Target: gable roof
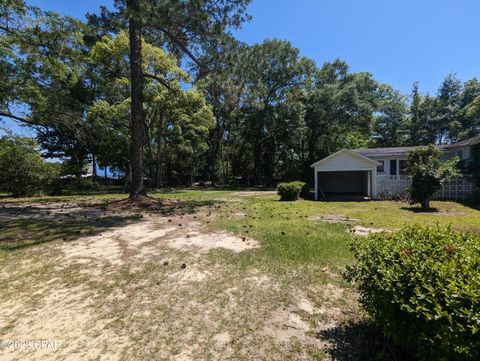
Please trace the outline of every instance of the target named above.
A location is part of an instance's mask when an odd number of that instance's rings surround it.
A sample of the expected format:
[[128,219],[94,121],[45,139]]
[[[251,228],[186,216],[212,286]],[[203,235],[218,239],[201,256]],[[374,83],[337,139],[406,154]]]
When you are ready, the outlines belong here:
[[375,165],[380,165],[380,163],[372,159],[362,155],[352,150],[346,149],[342,149],[338,151],[316,162],[311,165],[311,168],[313,168],[318,165],[319,165],[332,158],[340,154],[345,153],[361,159]]

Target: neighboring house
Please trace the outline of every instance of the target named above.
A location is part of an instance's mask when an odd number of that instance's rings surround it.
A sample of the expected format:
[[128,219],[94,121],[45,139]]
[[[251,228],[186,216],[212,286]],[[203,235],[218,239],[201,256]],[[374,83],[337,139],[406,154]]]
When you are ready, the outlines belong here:
[[[326,195],[349,194],[361,195],[372,198],[396,198],[405,197],[407,188],[411,185],[411,180],[407,173],[407,161],[409,152],[417,147],[393,147],[389,148],[354,149],[355,150],[343,149],[311,165],[314,170],[315,182],[315,199],[322,198]],[[443,152],[445,160],[457,156],[464,161],[470,161],[472,156],[471,147],[480,143],[480,135],[467,140],[448,145],[440,145],[436,146]],[[475,185],[463,178],[459,178],[445,185],[441,191],[437,194],[437,198],[446,199],[466,199],[475,189]]]

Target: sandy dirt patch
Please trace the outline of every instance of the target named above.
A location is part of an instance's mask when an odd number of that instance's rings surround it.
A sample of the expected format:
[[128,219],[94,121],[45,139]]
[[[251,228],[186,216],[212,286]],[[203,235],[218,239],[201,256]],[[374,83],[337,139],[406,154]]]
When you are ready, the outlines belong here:
[[[12,303],[13,308],[5,308],[3,304],[0,310],[0,324],[5,325],[10,320],[15,319],[14,323],[2,335],[2,340],[17,340],[21,342],[19,348],[8,348],[0,353],[0,360],[75,360],[96,358],[98,354],[98,347],[104,343],[111,342],[120,344],[126,341],[108,330],[107,326],[108,320],[97,320],[91,310],[92,303],[91,290],[80,286],[72,288],[43,289],[44,296],[35,305],[31,305],[28,299],[22,298]],[[23,341],[43,341],[48,342],[42,346],[31,347]],[[119,358],[108,353],[100,356],[99,360],[115,360]],[[23,315],[15,318],[15,314]]]
[[345,215],[339,214],[329,214],[327,215],[311,217],[310,220],[317,221],[321,221],[329,223],[340,224],[344,224],[348,226],[347,231],[358,236],[366,237],[370,234],[375,233],[379,233],[387,231],[386,229],[362,226],[354,223],[360,222],[360,219],[351,218]]
[[355,226],[351,228],[351,232],[358,236],[366,237],[367,236],[371,234],[386,232],[388,230],[380,228],[366,227],[358,225],[355,225]]
[[253,239],[238,236],[225,232],[207,232],[199,221],[182,217],[183,218],[147,217],[137,222],[113,229],[91,237],[84,237],[72,242],[63,243],[62,249],[67,259],[87,263],[94,259],[116,265],[122,264],[130,257],[139,256],[145,258],[158,254],[165,247],[186,251],[196,250],[202,252],[207,252],[215,248],[224,248],[236,252],[240,252],[250,249],[259,247],[259,242]]
[[329,223],[336,223],[351,224],[359,221],[358,219],[350,218],[348,216],[341,214],[326,214],[328,215],[315,216],[310,218],[310,220],[317,221],[321,221]]
[[241,192],[236,192],[235,195],[238,196],[243,197],[256,196],[263,195],[268,196],[275,195],[278,193],[275,191],[243,191]]

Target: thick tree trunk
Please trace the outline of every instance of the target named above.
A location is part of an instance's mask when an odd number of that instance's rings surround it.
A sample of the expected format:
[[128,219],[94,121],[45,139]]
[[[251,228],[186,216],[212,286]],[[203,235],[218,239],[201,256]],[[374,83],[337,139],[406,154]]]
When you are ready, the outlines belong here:
[[139,0],[127,0],[127,7],[130,13],[129,18],[130,59],[131,83],[131,180],[130,197],[135,197],[145,195],[143,180],[143,141],[144,125],[143,102],[143,76],[142,69],[141,36],[140,9]]
[[424,210],[429,210],[430,208],[430,199],[428,199],[424,200],[421,204],[421,208]]

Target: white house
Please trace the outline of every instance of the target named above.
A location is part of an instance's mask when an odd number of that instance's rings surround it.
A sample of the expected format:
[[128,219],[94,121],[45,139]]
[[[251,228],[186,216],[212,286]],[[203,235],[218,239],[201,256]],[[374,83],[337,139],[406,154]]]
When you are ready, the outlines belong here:
[[[416,147],[392,147],[388,148],[355,149],[353,150],[343,149],[311,165],[314,170],[315,188],[315,199],[323,198],[327,195],[334,194],[355,194],[373,198],[396,198],[405,196],[407,188],[411,185],[411,180],[406,173],[408,153]],[[445,185],[441,191],[437,194],[437,198],[465,199],[475,191],[475,186],[465,178],[459,178]],[[457,155],[461,160],[468,161],[472,158],[471,147],[480,143],[480,135],[454,144],[437,146],[444,154],[444,158],[447,159]]]

